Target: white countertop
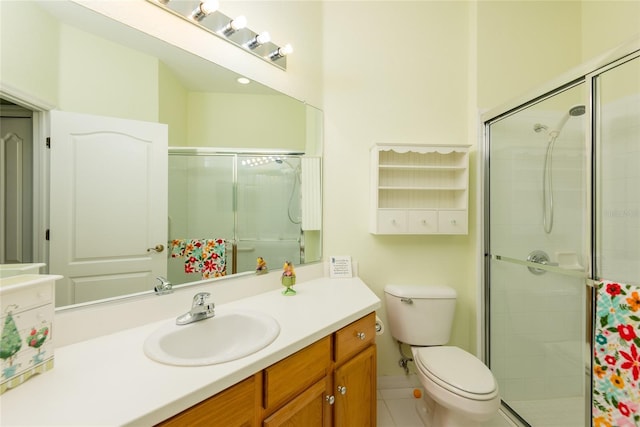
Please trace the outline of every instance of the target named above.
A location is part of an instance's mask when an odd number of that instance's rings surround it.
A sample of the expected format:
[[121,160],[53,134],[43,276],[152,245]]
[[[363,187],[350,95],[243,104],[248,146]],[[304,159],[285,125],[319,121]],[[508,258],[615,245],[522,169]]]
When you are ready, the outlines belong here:
[[[55,364],[53,370],[36,376],[0,396],[0,426],[42,426],[153,425],[240,381],[371,312],[380,307],[380,300],[359,278],[339,279],[322,278],[295,285],[296,296],[286,297],[276,290],[220,305],[226,309],[246,309],[260,311],[272,316],[280,323],[281,331],[275,341],[265,348],[244,358],[222,364],[200,367],[175,367],[154,362],[145,356],[143,350],[144,340],[163,323],[175,321],[175,317],[157,322],[55,349]],[[185,306],[183,310],[176,310],[176,317],[190,308]]]

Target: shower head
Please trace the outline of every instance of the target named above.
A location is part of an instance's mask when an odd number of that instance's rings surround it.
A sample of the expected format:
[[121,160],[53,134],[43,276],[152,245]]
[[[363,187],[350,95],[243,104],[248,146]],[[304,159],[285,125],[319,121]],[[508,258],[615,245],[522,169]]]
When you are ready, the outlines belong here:
[[575,105],[570,108],[563,116],[553,130],[548,133],[552,138],[556,138],[571,116],[572,117],[576,117],[584,115],[586,111],[585,105]]
[[569,109],[569,115],[575,117],[579,116],[584,115],[586,111],[586,107],[583,105],[575,105]]

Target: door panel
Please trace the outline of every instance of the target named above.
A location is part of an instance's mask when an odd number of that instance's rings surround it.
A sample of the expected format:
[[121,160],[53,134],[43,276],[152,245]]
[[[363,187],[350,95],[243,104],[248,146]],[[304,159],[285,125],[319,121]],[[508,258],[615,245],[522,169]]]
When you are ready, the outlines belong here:
[[147,251],[157,245],[167,246],[167,125],[56,111],[51,111],[51,176],[50,271],[66,276],[56,284],[56,305],[59,306],[153,289],[155,277],[166,275],[166,252]]
[[31,219],[33,215],[33,208],[32,201],[33,197],[32,186],[33,162],[32,121],[31,117],[4,117],[4,110],[0,125],[0,165],[2,165],[0,175],[0,264],[13,263],[25,263],[33,261],[33,227]]

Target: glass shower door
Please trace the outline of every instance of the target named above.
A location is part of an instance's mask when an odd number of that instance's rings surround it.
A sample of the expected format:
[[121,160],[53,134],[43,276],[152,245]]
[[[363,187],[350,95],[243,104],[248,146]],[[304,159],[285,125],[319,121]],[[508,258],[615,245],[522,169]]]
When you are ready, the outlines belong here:
[[[188,261],[188,252],[183,245],[195,240],[223,239],[231,243],[235,237],[234,233],[235,225],[233,204],[234,174],[235,159],[233,155],[200,155],[189,153],[184,155],[176,154],[169,155],[168,190],[168,227],[169,245],[167,269],[168,278],[174,285],[201,280],[206,276],[200,268],[194,268]],[[233,262],[230,244],[226,244],[224,249],[225,269],[228,274],[232,273],[231,266]]]
[[592,78],[594,90],[595,144],[595,166],[594,183],[596,198],[594,213],[595,225],[594,278],[598,279],[595,316],[593,376],[593,425],[633,426],[640,424],[640,415],[637,408],[640,401],[639,373],[640,359],[640,179],[640,53],[636,52],[635,57],[620,60]]
[[264,257],[270,270],[280,270],[285,261],[291,261],[295,266],[301,263],[301,160],[299,156],[259,155],[239,155],[238,160],[237,185],[237,230],[238,242],[237,255],[238,271],[250,271],[255,269],[257,257]]
[[623,62],[594,77],[597,104],[596,110],[596,157],[598,161],[596,167],[596,248],[595,277],[640,285],[640,57],[636,57],[632,60]]
[[587,156],[585,140],[585,93],[583,83],[562,89],[555,94],[506,116],[498,118],[488,124],[488,177],[486,270],[489,339],[488,362],[498,381],[502,400],[522,421],[533,426],[581,427],[589,424],[586,411],[585,397],[589,392],[589,335],[586,323],[588,300],[585,284],[587,261],[585,234],[587,228]]

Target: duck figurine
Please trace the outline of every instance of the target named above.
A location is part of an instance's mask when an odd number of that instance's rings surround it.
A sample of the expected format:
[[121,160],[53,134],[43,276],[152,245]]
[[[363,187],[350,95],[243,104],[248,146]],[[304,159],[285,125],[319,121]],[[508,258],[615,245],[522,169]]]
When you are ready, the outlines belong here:
[[287,288],[281,293],[286,296],[291,296],[296,294],[296,291],[292,287],[296,281],[296,277],[294,268],[293,264],[289,261],[285,261],[283,268],[282,279],[281,277],[282,285]]
[[258,257],[257,259],[256,274],[258,275],[265,274],[268,272],[268,268],[266,262],[263,257]]

